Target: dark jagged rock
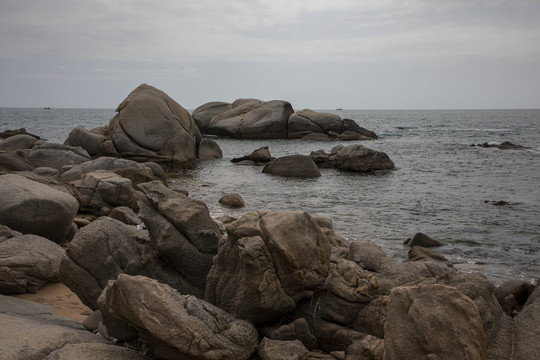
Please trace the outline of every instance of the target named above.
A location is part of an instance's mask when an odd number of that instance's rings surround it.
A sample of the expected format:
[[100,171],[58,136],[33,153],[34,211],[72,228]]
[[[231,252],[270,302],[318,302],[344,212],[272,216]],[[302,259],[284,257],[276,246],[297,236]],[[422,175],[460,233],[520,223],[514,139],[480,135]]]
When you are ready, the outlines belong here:
[[27,132],[25,128],[18,128],[20,129],[11,130],[7,130],[0,132],[0,138],[7,138],[18,135],[27,135],[32,137],[35,139],[39,140],[42,139],[38,136]]

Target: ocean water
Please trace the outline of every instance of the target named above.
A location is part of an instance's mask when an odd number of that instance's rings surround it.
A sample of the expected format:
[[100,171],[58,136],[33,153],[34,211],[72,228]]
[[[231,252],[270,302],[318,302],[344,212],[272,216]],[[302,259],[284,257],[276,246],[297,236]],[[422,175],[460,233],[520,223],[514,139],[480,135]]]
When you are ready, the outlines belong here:
[[[508,279],[519,278],[533,282],[540,278],[540,110],[500,110],[360,111],[344,110],[330,112],[355,120],[358,124],[379,134],[380,140],[360,142],[366,147],[386,152],[395,163],[396,170],[365,174],[354,174],[331,169],[321,169],[322,177],[315,179],[283,178],[261,173],[262,167],[234,165],[230,160],[250,153],[261,146],[267,146],[274,157],[292,154],[307,154],[323,148],[327,153],[338,144],[348,145],[352,142],[282,140],[240,140],[213,138],[223,150],[224,158],[200,163],[197,169],[181,172],[171,179],[172,186],[188,190],[191,197],[204,200],[214,217],[225,215],[237,217],[250,210],[303,210],[331,218],[337,234],[351,241],[371,241],[381,245],[392,257],[405,260],[408,249],[402,242],[417,232],[422,232],[444,243],[443,247],[437,249],[463,271],[481,271],[496,284]],[[7,109],[0,109],[0,131],[24,127],[30,132],[54,142],[63,142],[75,126],[82,125],[88,129],[107,124],[114,114],[112,109]],[[218,204],[219,197],[230,192],[239,192],[247,205],[241,209],[227,209]],[[503,150],[470,146],[481,143],[499,144],[506,141],[529,147],[524,150]],[[492,202],[501,201],[509,202],[508,206],[495,206]]]

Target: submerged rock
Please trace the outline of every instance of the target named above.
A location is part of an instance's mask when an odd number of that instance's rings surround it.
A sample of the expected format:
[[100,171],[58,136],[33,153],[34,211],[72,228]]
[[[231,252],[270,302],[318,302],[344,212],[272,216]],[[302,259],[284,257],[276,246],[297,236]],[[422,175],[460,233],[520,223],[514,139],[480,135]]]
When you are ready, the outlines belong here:
[[390,170],[394,168],[394,164],[386,153],[370,149],[358,144],[346,146],[341,145],[337,146],[332,149],[330,154],[325,153],[323,149],[311,153],[310,156],[320,168],[334,168],[345,171],[352,172],[372,172],[382,170]]

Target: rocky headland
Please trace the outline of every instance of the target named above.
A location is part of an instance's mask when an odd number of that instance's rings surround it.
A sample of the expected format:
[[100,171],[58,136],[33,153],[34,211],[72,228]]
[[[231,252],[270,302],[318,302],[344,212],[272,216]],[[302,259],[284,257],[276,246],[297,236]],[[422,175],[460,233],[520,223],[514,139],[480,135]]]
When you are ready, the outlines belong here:
[[[378,360],[411,359],[490,359],[527,360],[540,358],[540,286],[513,279],[496,286],[479,273],[462,273],[433,248],[441,244],[421,233],[408,241],[410,248],[406,262],[389,257],[380,246],[370,242],[349,242],[334,232],[331,219],[300,211],[253,211],[225,221],[211,218],[207,205],[168,185],[167,171],[197,167],[197,162],[221,156],[219,146],[201,134],[246,138],[329,139],[377,138],[348,121],[306,110],[296,113],[287,102],[244,99],[231,104],[214,102],[201,106],[191,116],[183,107],[158,89],[142,84],[123,101],[109,125],[96,129],[75,128],[64,144],[53,144],[19,131],[0,143],[0,327],[0,359],[369,359]],[[301,177],[320,176],[318,168],[334,168],[338,171],[365,172],[394,169],[388,155],[354,144],[275,160],[267,147],[233,160],[236,164],[265,165],[264,173]],[[63,282],[88,309],[89,315],[82,323],[52,314],[51,309],[10,295],[38,292],[45,284]],[[231,194],[219,200],[224,206],[243,207],[241,194]]]

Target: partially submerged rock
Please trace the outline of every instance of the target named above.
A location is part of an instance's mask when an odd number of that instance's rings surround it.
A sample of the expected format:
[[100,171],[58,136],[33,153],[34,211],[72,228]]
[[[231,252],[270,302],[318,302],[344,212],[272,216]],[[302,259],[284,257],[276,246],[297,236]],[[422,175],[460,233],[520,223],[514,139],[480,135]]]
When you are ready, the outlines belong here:
[[219,199],[219,203],[223,205],[224,206],[232,208],[241,208],[245,206],[244,200],[242,198],[239,193],[229,193],[224,195]]
[[250,154],[238,158],[234,158],[230,161],[234,163],[244,164],[248,163],[252,165],[256,165],[261,166],[266,164],[275,159],[271,155],[268,146],[264,146],[254,151]]
[[273,160],[264,167],[262,171],[264,173],[286,177],[311,178],[320,177],[321,175],[319,169],[313,160],[309,156],[303,155],[287,155]]
[[352,172],[372,172],[382,170],[390,170],[394,168],[394,164],[386,153],[370,149],[358,144],[346,146],[341,145],[337,146],[332,149],[330,154],[325,153],[323,149],[311,153],[310,155],[319,168],[334,168],[345,171]]

